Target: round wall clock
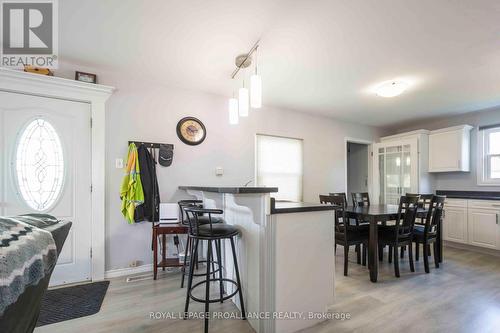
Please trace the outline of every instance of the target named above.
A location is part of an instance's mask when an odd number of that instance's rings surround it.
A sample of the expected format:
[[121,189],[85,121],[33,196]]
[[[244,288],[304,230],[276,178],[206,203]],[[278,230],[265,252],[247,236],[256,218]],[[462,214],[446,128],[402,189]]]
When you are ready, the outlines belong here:
[[191,145],[197,145],[201,143],[205,140],[206,136],[206,129],[203,123],[199,119],[192,117],[185,117],[178,122],[176,131],[178,136],[180,140],[186,144]]

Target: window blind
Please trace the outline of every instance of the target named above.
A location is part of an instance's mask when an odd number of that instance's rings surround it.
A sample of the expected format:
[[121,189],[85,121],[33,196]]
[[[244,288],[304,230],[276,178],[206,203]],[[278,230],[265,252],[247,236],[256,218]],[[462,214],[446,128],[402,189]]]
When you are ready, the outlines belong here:
[[257,135],[256,142],[256,178],[258,186],[274,186],[278,187],[278,192],[271,195],[277,200],[298,201],[302,201],[303,158],[303,141],[300,139],[287,138],[267,135]]

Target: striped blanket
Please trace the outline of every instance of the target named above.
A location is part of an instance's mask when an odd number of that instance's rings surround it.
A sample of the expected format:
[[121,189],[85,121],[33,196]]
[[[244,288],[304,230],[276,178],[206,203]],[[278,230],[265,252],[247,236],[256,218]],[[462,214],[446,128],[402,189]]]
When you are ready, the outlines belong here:
[[28,286],[35,285],[49,273],[55,265],[57,260],[57,251],[55,243],[51,233],[40,228],[49,225],[55,224],[59,221],[50,215],[38,214],[29,214],[10,218],[4,217],[0,217],[0,317],[10,304],[15,302]]

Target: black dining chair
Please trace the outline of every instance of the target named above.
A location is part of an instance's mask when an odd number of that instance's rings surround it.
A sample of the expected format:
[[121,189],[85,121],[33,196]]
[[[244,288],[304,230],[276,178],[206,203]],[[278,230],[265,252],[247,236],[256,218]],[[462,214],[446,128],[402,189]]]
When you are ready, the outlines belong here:
[[[412,245],[413,233],[419,198],[415,197],[402,196],[399,202],[398,213],[395,225],[387,226],[381,226],[379,229],[379,245],[389,245],[393,251],[394,257],[394,269],[396,277],[400,277],[398,249],[404,246],[408,246],[409,250],[409,259],[410,269],[413,273],[415,271],[414,267]],[[388,254],[391,261],[391,253]]]
[[[366,265],[367,248],[368,238],[368,228],[361,228],[357,226],[346,223],[347,219],[345,215],[345,202],[342,196],[330,196],[320,195],[320,202],[323,204],[330,204],[335,206],[335,246],[340,245],[344,247],[344,276],[348,276],[348,255],[350,246],[358,246],[363,244],[363,265]],[[357,264],[361,263],[360,253],[358,251],[357,256]]]
[[369,194],[366,192],[355,192],[351,193],[352,198],[353,206],[370,206],[370,201]]
[[[345,207],[349,206],[348,205],[347,196],[345,192],[332,192],[328,194],[331,196],[339,196],[343,198]],[[369,223],[367,222],[362,222],[360,223],[359,219],[352,219],[351,221],[350,219],[350,224],[352,224],[352,220],[354,220],[354,224],[359,227],[368,228],[369,228]],[[361,255],[361,253],[363,245],[357,245],[355,249],[355,251],[359,254],[357,255]]]
[[437,235],[439,226],[440,226],[444,204],[446,197],[444,196],[439,196],[435,195],[430,203],[424,225],[415,225],[414,232],[413,242],[415,242],[416,258],[418,261],[419,244],[423,244],[423,255],[425,271],[426,273],[430,273],[429,265],[430,245],[433,244],[435,268],[439,268],[438,248]]

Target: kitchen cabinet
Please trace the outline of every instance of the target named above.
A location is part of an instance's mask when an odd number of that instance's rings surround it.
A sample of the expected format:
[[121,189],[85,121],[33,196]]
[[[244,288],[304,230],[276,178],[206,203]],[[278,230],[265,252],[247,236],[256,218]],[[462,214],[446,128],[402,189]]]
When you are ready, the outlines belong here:
[[418,130],[412,132],[404,133],[381,138],[381,142],[373,145],[373,191],[372,200],[374,203],[387,204],[398,204],[401,196],[407,193],[432,193],[430,183],[430,176],[427,170],[428,163],[427,159],[428,153],[428,130]]
[[458,171],[465,172],[470,172],[470,132],[473,126],[465,125],[457,126],[431,131],[429,135],[429,163],[428,172],[454,172]]
[[452,199],[447,199],[445,204],[443,222],[443,239],[447,241],[462,243],[485,248],[500,250],[500,201],[480,200]]
[[447,199],[444,208],[444,212],[442,221],[443,229],[443,239],[446,240],[465,244],[468,243],[468,227],[467,223],[468,221],[467,200],[453,200]]

